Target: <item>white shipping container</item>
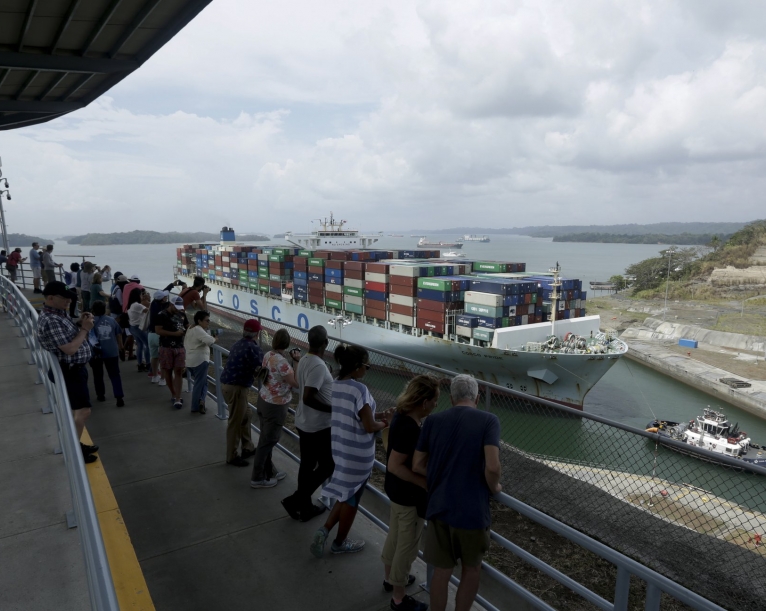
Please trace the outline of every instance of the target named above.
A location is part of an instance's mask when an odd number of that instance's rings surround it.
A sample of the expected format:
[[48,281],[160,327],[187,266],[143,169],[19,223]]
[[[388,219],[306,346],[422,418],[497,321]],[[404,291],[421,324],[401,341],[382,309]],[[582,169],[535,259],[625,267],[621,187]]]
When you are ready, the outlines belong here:
[[529,323],[528,319],[528,315],[522,315],[522,325],[525,325]]
[[535,304],[532,304],[526,305],[526,303],[524,307],[528,310],[527,311],[526,313],[530,315],[534,315],[535,311]]
[[517,314],[517,306],[509,306],[509,311],[508,316],[516,316]]
[[269,255],[267,254],[259,253],[257,256],[259,261],[268,261],[269,259]]
[[367,281],[383,283],[388,283],[389,279],[389,274],[384,274],[369,272],[365,272],[365,280]]
[[393,323],[400,324],[412,327],[416,326],[415,325],[415,318],[404,315],[388,312],[388,320]]
[[343,299],[344,303],[356,305],[360,306],[364,305],[364,298],[350,295],[345,295],[344,293]]
[[389,294],[389,302],[392,304],[396,304],[405,306],[410,307],[415,307],[417,303],[417,298],[415,297],[404,296],[395,294]]
[[[333,293],[342,294],[343,285],[326,284],[324,285],[327,293]],[[337,297],[329,297],[335,299],[340,299]]]
[[238,264],[234,262],[230,262],[229,265],[231,269],[238,269]]
[[459,326],[459,325],[455,327],[457,336],[461,336],[471,338],[473,329],[469,327]]
[[344,278],[344,284],[347,286],[362,289],[364,288],[364,280],[355,280],[357,279]]
[[391,275],[410,277],[419,277],[422,266],[420,265],[410,264],[412,265],[391,265],[389,269],[390,276]]
[[501,307],[503,299],[501,295],[472,291],[465,291],[465,302],[492,307]]

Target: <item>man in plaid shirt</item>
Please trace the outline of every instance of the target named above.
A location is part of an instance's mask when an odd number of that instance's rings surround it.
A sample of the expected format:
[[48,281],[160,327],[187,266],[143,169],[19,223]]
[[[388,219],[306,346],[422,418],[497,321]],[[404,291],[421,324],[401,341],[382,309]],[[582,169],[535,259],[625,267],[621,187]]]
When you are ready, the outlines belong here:
[[[90,360],[92,353],[91,345],[88,341],[88,335],[94,324],[93,317],[90,313],[83,313],[76,325],[67,315],[69,305],[74,296],[63,282],[54,281],[46,284],[43,293],[45,305],[38,318],[37,333],[41,346],[53,354],[59,362],[64,378],[78,438],[82,435],[85,423],[91,412],[88,384],[88,374],[85,366]],[[98,459],[93,454],[98,450],[98,446],[88,445],[81,443],[85,463],[92,463]]]

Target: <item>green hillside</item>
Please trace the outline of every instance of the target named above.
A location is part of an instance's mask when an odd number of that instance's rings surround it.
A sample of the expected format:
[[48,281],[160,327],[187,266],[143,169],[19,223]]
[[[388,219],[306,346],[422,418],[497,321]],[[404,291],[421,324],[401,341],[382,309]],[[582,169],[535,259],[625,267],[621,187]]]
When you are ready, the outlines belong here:
[[[67,239],[68,244],[93,245],[119,245],[152,244],[197,243],[218,243],[220,239],[219,233],[197,232],[163,232],[136,230],[131,232],[115,233],[91,233],[79,236],[72,236]],[[242,234],[237,236],[238,241],[269,241],[269,236],[257,234]]]

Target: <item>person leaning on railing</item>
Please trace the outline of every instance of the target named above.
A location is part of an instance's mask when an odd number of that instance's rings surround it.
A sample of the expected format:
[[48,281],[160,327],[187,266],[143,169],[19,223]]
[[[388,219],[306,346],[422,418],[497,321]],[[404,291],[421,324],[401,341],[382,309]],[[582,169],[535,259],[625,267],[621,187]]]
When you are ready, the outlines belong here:
[[424,422],[413,461],[413,472],[427,476],[428,498],[426,516],[428,523],[425,539],[424,560],[434,568],[430,592],[432,611],[445,611],[447,602],[448,584],[459,559],[462,566],[461,580],[456,596],[455,611],[469,611],[478,591],[482,559],[489,549],[491,520],[489,502],[490,496],[501,491],[500,479],[501,469],[499,457],[500,425],[496,415],[476,409],[478,400],[478,384],[472,376],[459,375],[452,379],[450,391],[453,408],[430,416]]
[[17,280],[17,272],[19,264],[23,263],[27,259],[21,257],[22,248],[15,248],[13,252],[10,253],[7,260],[6,267],[8,271],[10,276],[10,280],[15,284]]
[[210,347],[216,342],[216,338],[209,332],[210,318],[210,313],[206,311],[199,311],[194,314],[193,324],[187,331],[184,341],[184,345],[186,352],[187,379],[191,379],[193,384],[191,402],[191,413],[206,414],[205,402],[207,395],[208,375],[210,356]]
[[53,258],[52,255],[54,247],[52,244],[48,244],[42,258],[43,270],[43,276],[46,283],[51,282],[56,280],[55,275],[55,268],[63,268],[63,264],[56,263]]
[[29,264],[33,275],[34,293],[42,293],[40,286],[41,284],[42,270],[42,255],[39,249],[39,242],[33,242],[32,247],[29,252]]
[[[41,346],[55,356],[59,362],[63,375],[76,429],[78,441],[81,437],[85,424],[91,412],[91,406],[88,385],[88,373],[85,366],[92,357],[91,344],[87,341],[88,335],[94,324],[93,316],[89,313],[83,313],[77,323],[69,319],[67,312],[70,302],[76,295],[69,291],[63,282],[54,281],[46,284],[43,292],[45,304],[38,318],[37,335]],[[91,463],[98,459],[93,454],[98,450],[98,446],[80,443],[85,463]]]

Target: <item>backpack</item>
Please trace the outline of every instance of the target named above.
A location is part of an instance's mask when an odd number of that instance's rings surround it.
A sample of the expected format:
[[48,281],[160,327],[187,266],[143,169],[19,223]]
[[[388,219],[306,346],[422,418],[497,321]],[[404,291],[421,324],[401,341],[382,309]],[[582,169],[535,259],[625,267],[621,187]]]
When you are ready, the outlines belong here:
[[68,271],[64,273],[64,280],[68,287],[69,286],[70,286],[72,282],[72,273]]
[[108,306],[111,313],[116,314],[120,314],[122,311],[122,306],[119,300],[116,296],[116,289],[119,288],[116,284],[112,289],[112,291],[108,301]]

